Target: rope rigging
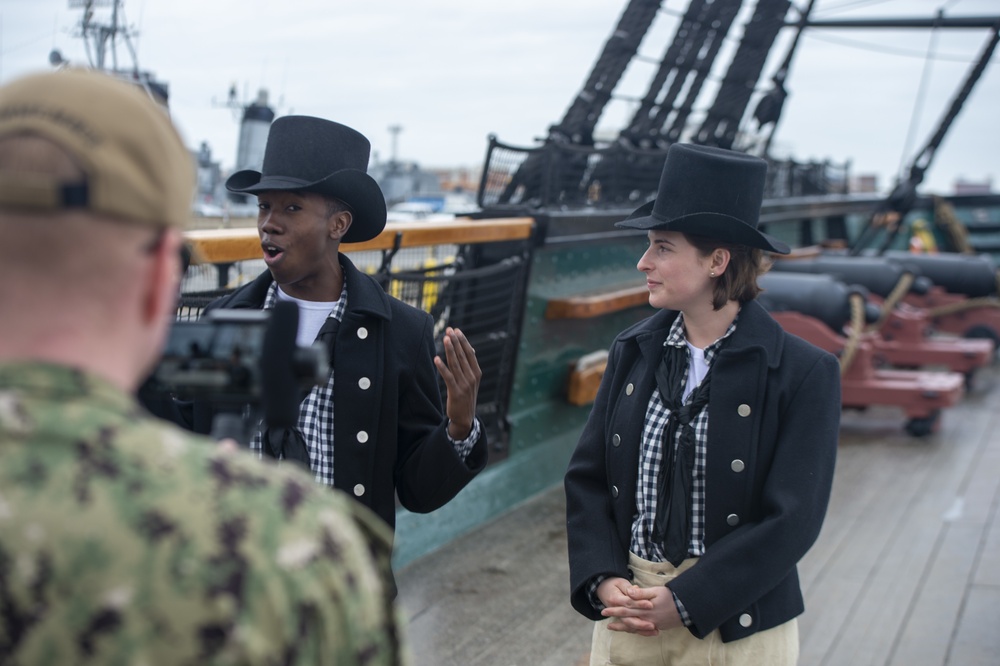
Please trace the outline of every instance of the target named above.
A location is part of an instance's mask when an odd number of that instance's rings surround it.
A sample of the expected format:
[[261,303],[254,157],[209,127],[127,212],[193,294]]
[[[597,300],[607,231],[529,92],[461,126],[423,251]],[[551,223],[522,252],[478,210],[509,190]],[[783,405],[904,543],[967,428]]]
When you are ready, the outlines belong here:
[[[930,31],[927,52],[909,125],[897,173],[899,179],[904,178],[905,160],[913,142],[916,129],[919,124],[920,115],[926,101],[927,88],[930,77],[932,61],[939,33],[939,20]],[[943,16],[943,7],[936,16],[940,20]]]
[[[939,28],[998,28],[991,17],[943,17],[944,8],[955,0],[946,0],[934,21],[905,17],[897,19],[817,20],[810,17],[817,0],[728,0],[690,0],[683,12],[663,7],[664,0],[629,0],[582,87],[560,121],[551,125],[541,147],[524,149],[502,144],[492,136],[479,199],[484,205],[523,206],[633,205],[655,192],[664,154],[670,144],[681,141],[751,152],[767,158],[788,95],[786,84],[792,59],[804,33],[834,27],[935,27],[924,60],[924,69],[903,155],[908,152],[926,99],[932,61],[947,57],[937,52]],[[846,192],[847,168],[823,162],[800,163],[790,159],[772,160],[768,187],[769,197],[822,195]],[[988,47],[929,143],[924,146],[875,219],[898,220],[909,205],[938,144],[994,52]],[[666,15],[674,22],[674,34],[658,60],[638,51],[656,19]],[[614,93],[630,64],[635,61],[654,65],[644,94]],[[598,123],[611,100],[623,102],[629,118],[613,138],[595,138]],[[781,63],[765,83],[761,76],[779,33],[786,26],[797,30]],[[852,1],[822,9],[824,14],[878,4],[880,0]],[[723,67],[717,66],[722,54],[731,59]],[[785,18],[794,7],[798,19]],[[736,31],[734,23],[750,16]]]

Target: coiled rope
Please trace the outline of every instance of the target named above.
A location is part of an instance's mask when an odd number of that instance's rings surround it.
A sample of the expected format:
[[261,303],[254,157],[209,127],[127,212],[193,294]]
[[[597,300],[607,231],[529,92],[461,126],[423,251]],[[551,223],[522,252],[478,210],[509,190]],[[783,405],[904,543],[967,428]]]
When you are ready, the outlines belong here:
[[928,313],[932,318],[978,308],[1000,308],[1000,299],[994,296],[973,298],[944,305],[929,309]]
[[910,272],[906,271],[901,276],[892,290],[883,302],[878,320],[867,329],[870,331],[879,331],[884,325],[893,310],[896,306],[909,291],[916,277]]
[[846,374],[855,358],[864,332],[865,300],[864,296],[858,293],[852,293],[849,298],[851,313],[851,330],[840,357],[841,376]]
[[941,197],[934,196],[934,224],[945,230],[952,242],[956,251],[965,254],[974,254],[975,252],[968,239],[968,231],[966,225],[957,218],[951,205]]

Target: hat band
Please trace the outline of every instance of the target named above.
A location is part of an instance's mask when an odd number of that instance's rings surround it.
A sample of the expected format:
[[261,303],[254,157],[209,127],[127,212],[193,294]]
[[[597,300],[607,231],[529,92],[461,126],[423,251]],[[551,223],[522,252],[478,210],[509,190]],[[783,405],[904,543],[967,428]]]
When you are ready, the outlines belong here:
[[48,210],[67,208],[87,208],[90,201],[88,184],[85,182],[69,184],[61,184],[40,178],[6,176],[0,179],[0,203],[15,207]]
[[289,189],[288,186],[295,188],[302,188],[314,185],[313,181],[309,181],[297,178],[285,176],[280,176],[262,175],[259,181],[253,187],[259,188],[262,186],[271,186],[269,185],[281,186],[277,189]]
[[737,222],[748,228],[759,231],[756,227],[741,219],[734,216],[723,213],[712,211],[702,211],[689,213],[679,216],[670,218],[657,214],[655,210],[650,212],[649,216],[666,223],[671,223],[684,221],[685,219],[697,216],[709,216],[721,218]]

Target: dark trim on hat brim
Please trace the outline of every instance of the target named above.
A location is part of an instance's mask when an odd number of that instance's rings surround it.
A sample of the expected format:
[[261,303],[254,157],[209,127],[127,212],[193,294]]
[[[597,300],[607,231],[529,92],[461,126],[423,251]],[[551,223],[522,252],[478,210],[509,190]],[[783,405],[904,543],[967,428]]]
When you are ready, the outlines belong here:
[[[240,193],[255,193],[268,190],[304,190],[315,183],[299,179],[274,176],[262,177],[260,173],[252,170],[245,170],[233,174],[227,181],[226,186],[229,191]],[[240,186],[234,185],[240,180],[244,180],[248,184]]]
[[376,181],[365,172],[355,169],[342,169],[319,181],[311,182],[280,176],[262,176],[260,172],[253,170],[242,170],[231,175],[226,182],[226,189],[234,193],[252,194],[272,190],[313,192],[341,200],[350,206],[353,216],[353,223],[341,242],[350,243],[367,241],[377,237],[385,227],[387,214],[384,196]]
[[751,226],[742,220],[731,216],[710,212],[693,213],[669,220],[664,220],[652,214],[654,202],[648,202],[625,219],[615,223],[615,227],[649,230],[675,231],[753,247],[781,254],[789,254],[791,250],[787,244]]

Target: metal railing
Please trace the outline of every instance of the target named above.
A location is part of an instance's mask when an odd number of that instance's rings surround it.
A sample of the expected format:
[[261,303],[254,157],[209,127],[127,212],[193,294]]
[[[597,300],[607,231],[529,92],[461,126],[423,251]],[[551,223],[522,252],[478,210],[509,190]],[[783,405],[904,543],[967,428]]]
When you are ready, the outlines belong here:
[[491,443],[491,460],[495,462],[507,449],[509,427],[507,418],[514,365],[524,304],[528,261],[526,253],[507,257],[495,264],[478,267],[467,267],[461,256],[455,264],[427,269],[387,273],[382,278],[388,292],[406,302],[430,313],[435,322],[436,352],[444,358],[442,341],[445,328],[460,328],[474,347],[482,373],[478,396],[477,413]]

